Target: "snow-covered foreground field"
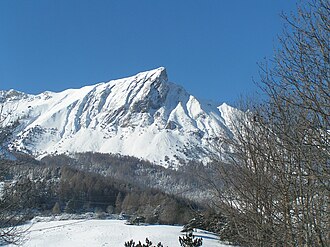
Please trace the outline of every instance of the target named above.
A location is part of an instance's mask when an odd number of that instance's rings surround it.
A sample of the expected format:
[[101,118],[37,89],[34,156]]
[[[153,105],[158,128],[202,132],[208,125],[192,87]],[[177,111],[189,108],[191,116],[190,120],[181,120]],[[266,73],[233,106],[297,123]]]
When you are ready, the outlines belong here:
[[[127,226],[123,220],[91,220],[69,220],[59,221],[37,222],[32,225],[27,236],[26,237],[27,239],[22,246],[27,247],[37,247],[41,246],[52,247],[58,246],[65,247],[81,247],[85,246],[92,247],[106,246],[117,247],[124,246],[125,241],[131,240],[144,242],[146,237],[155,244],[161,242],[165,245],[163,246],[174,247],[180,246],[178,239],[181,234],[182,227],[178,226],[150,225],[142,226],[128,225]],[[200,230],[194,233],[195,236],[203,238],[203,246],[208,247],[216,247],[227,246],[229,245],[220,244],[216,235]]]

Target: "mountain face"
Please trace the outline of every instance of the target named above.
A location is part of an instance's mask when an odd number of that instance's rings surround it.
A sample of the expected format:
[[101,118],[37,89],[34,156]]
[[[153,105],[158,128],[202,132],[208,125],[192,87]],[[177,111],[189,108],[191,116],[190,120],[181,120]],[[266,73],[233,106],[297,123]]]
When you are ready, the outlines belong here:
[[106,153],[116,153],[138,157],[166,167],[178,165],[182,162],[193,160],[206,161],[218,157],[221,137],[231,135],[230,127],[228,121],[233,108],[225,104],[218,106],[210,102],[202,102],[186,92],[183,88],[168,81],[166,70],[162,68],[140,73],[134,76],[76,89],[69,89],[59,93],[45,92],[38,95],[32,95],[12,90],[6,91],[0,91],[0,111],[2,127],[14,125],[15,129],[13,137],[7,143],[9,149],[28,153],[38,158],[51,154],[83,152],[88,151]]

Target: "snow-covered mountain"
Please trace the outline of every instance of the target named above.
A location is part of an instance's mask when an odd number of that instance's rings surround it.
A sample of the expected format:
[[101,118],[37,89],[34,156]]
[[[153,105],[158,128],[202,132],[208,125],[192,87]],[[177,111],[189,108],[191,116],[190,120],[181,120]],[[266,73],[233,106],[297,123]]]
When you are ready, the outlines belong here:
[[79,89],[69,89],[59,93],[51,92],[45,92],[38,95],[31,95],[13,90],[5,91],[0,91],[0,113],[3,127],[16,123],[14,136],[8,143],[9,149],[21,151],[31,154],[39,158],[49,154],[69,153],[89,151],[105,153],[116,153],[142,158],[166,167],[180,164],[181,161],[195,160],[206,161],[218,156],[222,136],[231,135],[229,119],[234,108],[225,104],[218,106],[210,102],[203,102],[188,93],[181,87],[168,81],[166,69],[162,67],[126,78],[84,87]]

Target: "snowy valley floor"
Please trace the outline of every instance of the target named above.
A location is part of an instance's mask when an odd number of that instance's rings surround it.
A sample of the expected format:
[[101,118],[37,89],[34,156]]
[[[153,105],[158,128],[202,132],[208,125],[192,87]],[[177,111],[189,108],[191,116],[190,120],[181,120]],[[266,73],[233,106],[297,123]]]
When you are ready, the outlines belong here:
[[[141,241],[143,243],[146,237],[155,244],[161,242],[165,245],[163,246],[174,247],[180,246],[178,239],[181,234],[182,226],[151,225],[140,226],[130,225],[126,225],[124,220],[100,220],[90,219],[88,220],[67,220],[57,221],[39,222],[33,223],[28,232],[26,240],[22,246],[27,247],[37,247],[41,246],[52,247],[83,247],[100,246],[119,247],[124,246],[125,241],[128,241],[132,239],[136,242]],[[229,246],[220,243],[216,235],[203,231],[199,230],[194,233],[194,236],[203,238],[203,246],[208,247],[227,247]],[[28,225],[23,226],[28,228]]]

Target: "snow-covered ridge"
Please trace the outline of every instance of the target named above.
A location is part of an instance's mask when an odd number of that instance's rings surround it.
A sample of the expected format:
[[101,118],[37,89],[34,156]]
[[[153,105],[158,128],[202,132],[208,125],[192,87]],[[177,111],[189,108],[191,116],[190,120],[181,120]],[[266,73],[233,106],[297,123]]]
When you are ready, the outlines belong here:
[[69,89],[58,93],[50,92],[45,92],[38,95],[30,95],[13,90],[5,91],[0,91],[0,101],[2,112],[3,125],[9,125],[17,121],[19,122],[15,135],[8,145],[10,149],[26,152],[40,158],[48,154],[90,151],[108,153],[118,153],[142,158],[164,166],[177,165],[181,159],[185,161],[195,159],[202,161],[206,161],[219,154],[218,143],[222,136],[230,134],[230,130],[227,125],[231,107],[227,105],[218,106],[209,102],[204,103],[186,92],[182,87],[168,81],[167,74],[165,68],[161,67],[156,69],[140,73],[130,77],[83,87],[79,89]]

